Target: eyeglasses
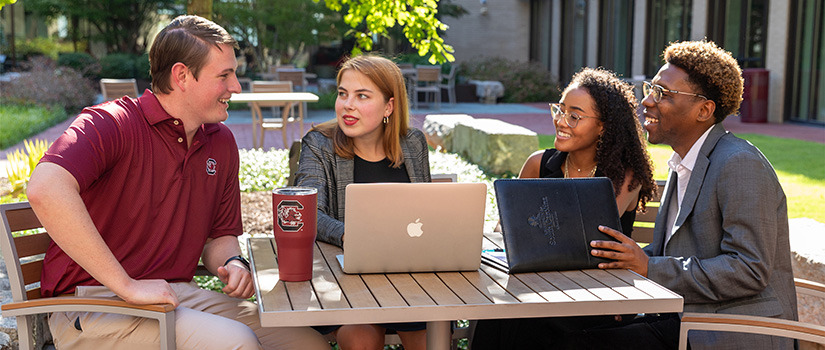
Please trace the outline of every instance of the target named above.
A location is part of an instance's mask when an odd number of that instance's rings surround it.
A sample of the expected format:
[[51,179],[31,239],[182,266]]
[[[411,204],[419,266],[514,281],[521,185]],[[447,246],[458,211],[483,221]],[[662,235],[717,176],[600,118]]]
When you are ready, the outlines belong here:
[[708,98],[702,95],[688,92],[684,92],[673,90],[667,89],[661,86],[653,83],[646,81],[643,84],[643,92],[645,97],[652,94],[653,99],[656,103],[660,102],[663,95],[663,92],[667,92],[677,94],[683,94],[703,98],[708,101]]
[[557,103],[550,103],[551,111],[554,120],[557,120],[563,117],[565,122],[569,127],[574,128],[578,125],[579,120],[584,118],[588,118],[599,119],[598,117],[588,116],[581,116],[575,113],[571,112],[567,112],[563,110],[561,104]]

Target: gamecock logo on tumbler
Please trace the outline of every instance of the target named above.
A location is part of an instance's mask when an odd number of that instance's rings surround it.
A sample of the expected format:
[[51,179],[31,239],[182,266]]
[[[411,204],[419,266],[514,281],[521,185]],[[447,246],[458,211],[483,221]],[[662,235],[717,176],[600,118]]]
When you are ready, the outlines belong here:
[[277,208],[278,224],[281,229],[286,232],[296,232],[301,230],[304,225],[301,211],[305,208],[299,201],[293,200],[284,200],[279,203]]

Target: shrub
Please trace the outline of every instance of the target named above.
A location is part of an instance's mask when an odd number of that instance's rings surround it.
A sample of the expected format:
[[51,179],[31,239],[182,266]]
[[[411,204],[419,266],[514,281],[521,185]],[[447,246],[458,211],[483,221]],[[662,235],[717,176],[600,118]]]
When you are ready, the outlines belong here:
[[73,69],[66,67],[56,67],[53,61],[41,56],[30,59],[29,63],[32,67],[31,71],[27,72],[5,84],[0,95],[7,102],[15,102],[21,104],[56,105],[62,107],[69,113],[73,114],[79,112],[83,107],[93,104],[96,92],[91,82]]
[[135,78],[149,80],[150,78],[150,64],[148,54],[144,54],[139,56],[135,56]]
[[253,149],[249,150],[239,149],[240,163],[239,177],[240,179],[240,190],[246,192],[271,190],[277,188],[285,186],[289,174],[288,155],[288,150],[284,149],[275,149],[273,148],[268,151],[264,151],[260,149]]
[[527,63],[500,58],[483,58],[469,61],[461,64],[462,75],[478,80],[492,80],[499,81],[505,86],[505,93],[502,99],[506,102],[516,103],[557,101],[560,95],[557,81],[546,69],[536,62]]
[[135,64],[136,60],[134,55],[123,53],[112,53],[100,59],[101,70],[100,77],[105,78],[136,78],[136,66]]
[[101,68],[98,60],[89,54],[84,52],[72,52],[70,53],[62,53],[58,55],[57,65],[71,68],[81,73],[84,77],[91,78],[98,78]]
[[337,98],[337,91],[330,91],[332,92],[322,93],[318,94],[319,98],[318,102],[314,103],[308,103],[306,108],[313,110],[330,110],[335,108],[335,102]]
[[36,141],[25,140],[24,145],[25,151],[17,150],[8,155],[8,162],[7,175],[12,187],[11,196],[18,197],[24,194],[32,172],[49,147],[49,143],[44,140],[34,140]]

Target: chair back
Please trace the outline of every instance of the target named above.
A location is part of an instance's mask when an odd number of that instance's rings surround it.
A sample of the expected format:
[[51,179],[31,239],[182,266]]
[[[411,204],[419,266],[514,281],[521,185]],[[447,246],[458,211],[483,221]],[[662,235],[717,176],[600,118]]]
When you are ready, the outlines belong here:
[[415,66],[411,63],[397,63],[397,65],[399,68],[400,69],[413,69],[414,67]]
[[448,75],[447,75],[443,77],[448,81],[446,85],[452,88],[455,84],[456,73],[457,69],[457,65],[453,64],[450,69],[450,71]]
[[417,75],[416,80],[418,83],[435,84],[439,84],[441,81],[441,66],[417,66]]
[[638,243],[651,243],[653,238],[653,232],[657,214],[660,209],[660,204],[663,194],[663,192],[666,181],[662,180],[656,180],[657,188],[653,198],[646,204],[646,210],[643,214],[638,212],[633,226],[632,238]]
[[271,65],[269,68],[268,73],[275,74],[280,69],[294,69],[296,68],[294,64],[282,64],[280,65]]
[[105,102],[121,98],[125,95],[134,98],[138,97],[138,91],[136,81],[136,79],[112,79],[102,78],[100,82],[101,93]]
[[[277,79],[280,81],[288,81],[292,82],[292,87],[297,91],[303,91],[307,84],[305,81],[305,70],[301,68],[283,69],[279,68],[277,71]],[[300,89],[298,88],[300,85]]]
[[[0,243],[9,278],[13,301],[17,302],[41,298],[40,287],[35,283],[40,282],[44,255],[51,242],[49,235],[42,230],[42,226],[28,202],[20,202],[0,205],[0,217],[2,221]],[[27,290],[27,286],[36,285]]]
[[[253,81],[251,85],[251,92],[256,93],[274,93],[293,92],[293,83],[290,81]],[[258,106],[263,107],[281,107],[287,104],[283,102],[258,102]]]

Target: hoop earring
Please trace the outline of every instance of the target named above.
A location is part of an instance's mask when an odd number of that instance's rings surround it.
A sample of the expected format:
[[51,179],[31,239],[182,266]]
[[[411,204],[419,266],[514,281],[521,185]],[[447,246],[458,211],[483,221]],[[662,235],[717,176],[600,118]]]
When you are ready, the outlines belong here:
[[388,116],[384,116],[386,117],[383,117],[383,124],[387,124],[388,122]]

